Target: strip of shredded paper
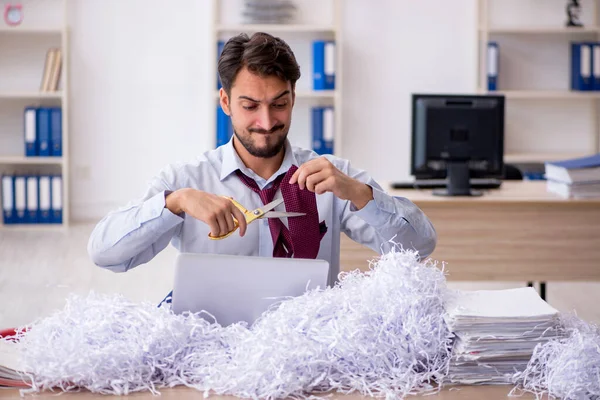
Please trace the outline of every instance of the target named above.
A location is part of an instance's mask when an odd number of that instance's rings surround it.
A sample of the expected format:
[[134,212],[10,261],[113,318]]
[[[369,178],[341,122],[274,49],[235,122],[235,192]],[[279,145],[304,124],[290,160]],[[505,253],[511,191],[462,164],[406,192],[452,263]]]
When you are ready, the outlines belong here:
[[540,398],[544,395],[565,400],[600,399],[600,329],[597,325],[585,322],[574,314],[564,314],[560,315],[561,338],[541,345],[537,345],[526,369],[521,373],[515,375],[514,380],[517,385],[511,393],[530,392]]
[[377,397],[400,398],[406,395],[439,390],[437,383],[447,374],[452,339],[443,318],[443,299],[447,290],[444,274],[433,261],[420,262],[415,252],[394,250],[373,261],[367,272],[355,271],[341,275],[339,284],[332,288],[313,290],[300,297],[285,299],[268,311],[251,327],[241,323],[223,327],[196,314],[175,315],[168,309],[151,304],[130,302],[122,296],[91,293],[85,297],[70,295],[63,309],[22,329],[17,342],[22,363],[33,386],[22,393],[38,392],[49,389],[68,391],[84,388],[97,393],[122,395],[140,391],[159,393],[159,388],[186,385],[208,394],[222,394],[248,398],[271,399],[289,397],[304,398],[327,391],[354,392]]

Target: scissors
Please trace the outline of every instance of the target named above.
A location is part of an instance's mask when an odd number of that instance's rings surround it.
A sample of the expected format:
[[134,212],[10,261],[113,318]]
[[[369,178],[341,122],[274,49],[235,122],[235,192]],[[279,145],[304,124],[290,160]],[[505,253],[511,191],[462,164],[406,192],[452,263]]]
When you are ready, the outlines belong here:
[[[245,215],[246,223],[249,224],[257,219],[268,218],[274,218],[297,217],[306,215],[305,213],[293,212],[288,212],[270,211],[272,210],[283,202],[282,198],[273,201],[261,207],[254,210],[249,210],[247,209],[233,198],[228,196],[221,196],[228,199]],[[232,234],[235,230],[239,228],[239,223],[237,219],[233,217],[234,223],[234,229],[221,236],[213,236],[209,233],[209,238],[213,240],[220,240],[226,238]]]

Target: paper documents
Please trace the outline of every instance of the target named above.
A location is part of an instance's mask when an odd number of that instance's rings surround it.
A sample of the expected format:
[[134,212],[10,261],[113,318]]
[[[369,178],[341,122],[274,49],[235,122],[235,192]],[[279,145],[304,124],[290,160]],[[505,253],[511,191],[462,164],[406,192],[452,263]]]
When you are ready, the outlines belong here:
[[558,311],[543,300],[532,287],[503,290],[456,291],[447,303],[447,322],[456,337],[448,378],[450,382],[464,384],[510,384],[513,375],[525,369],[533,353],[535,346],[557,337]]

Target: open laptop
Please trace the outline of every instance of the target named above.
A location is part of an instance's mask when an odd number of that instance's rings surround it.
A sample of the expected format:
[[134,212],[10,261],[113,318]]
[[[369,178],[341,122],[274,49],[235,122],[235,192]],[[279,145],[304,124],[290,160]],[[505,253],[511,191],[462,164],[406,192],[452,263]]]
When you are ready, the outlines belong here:
[[179,253],[176,259],[175,270],[175,278],[172,301],[172,311],[177,314],[188,311],[194,312],[207,311],[201,314],[207,321],[214,322],[213,316],[220,325],[225,326],[242,321],[246,321],[250,327],[258,317],[272,305],[292,296],[300,296],[310,289],[320,288],[324,290],[328,283],[329,263],[323,260],[211,254],[193,253]]

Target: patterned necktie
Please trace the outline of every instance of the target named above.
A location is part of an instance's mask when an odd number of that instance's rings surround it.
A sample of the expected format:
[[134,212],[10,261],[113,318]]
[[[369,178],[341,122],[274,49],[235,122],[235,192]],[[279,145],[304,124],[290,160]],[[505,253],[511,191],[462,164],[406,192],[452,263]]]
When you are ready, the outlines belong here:
[[246,176],[238,169],[236,173],[243,183],[259,195],[263,203],[266,204],[272,201],[277,190],[281,189],[286,211],[307,213],[305,216],[288,218],[288,227],[278,218],[268,218],[269,225],[274,245],[273,257],[289,257],[315,259],[318,255],[321,239],[324,233],[321,231],[315,194],[306,189],[300,190],[298,184],[288,184],[297,167],[293,165],[286,173],[278,176],[271,187],[260,190],[254,180]]

